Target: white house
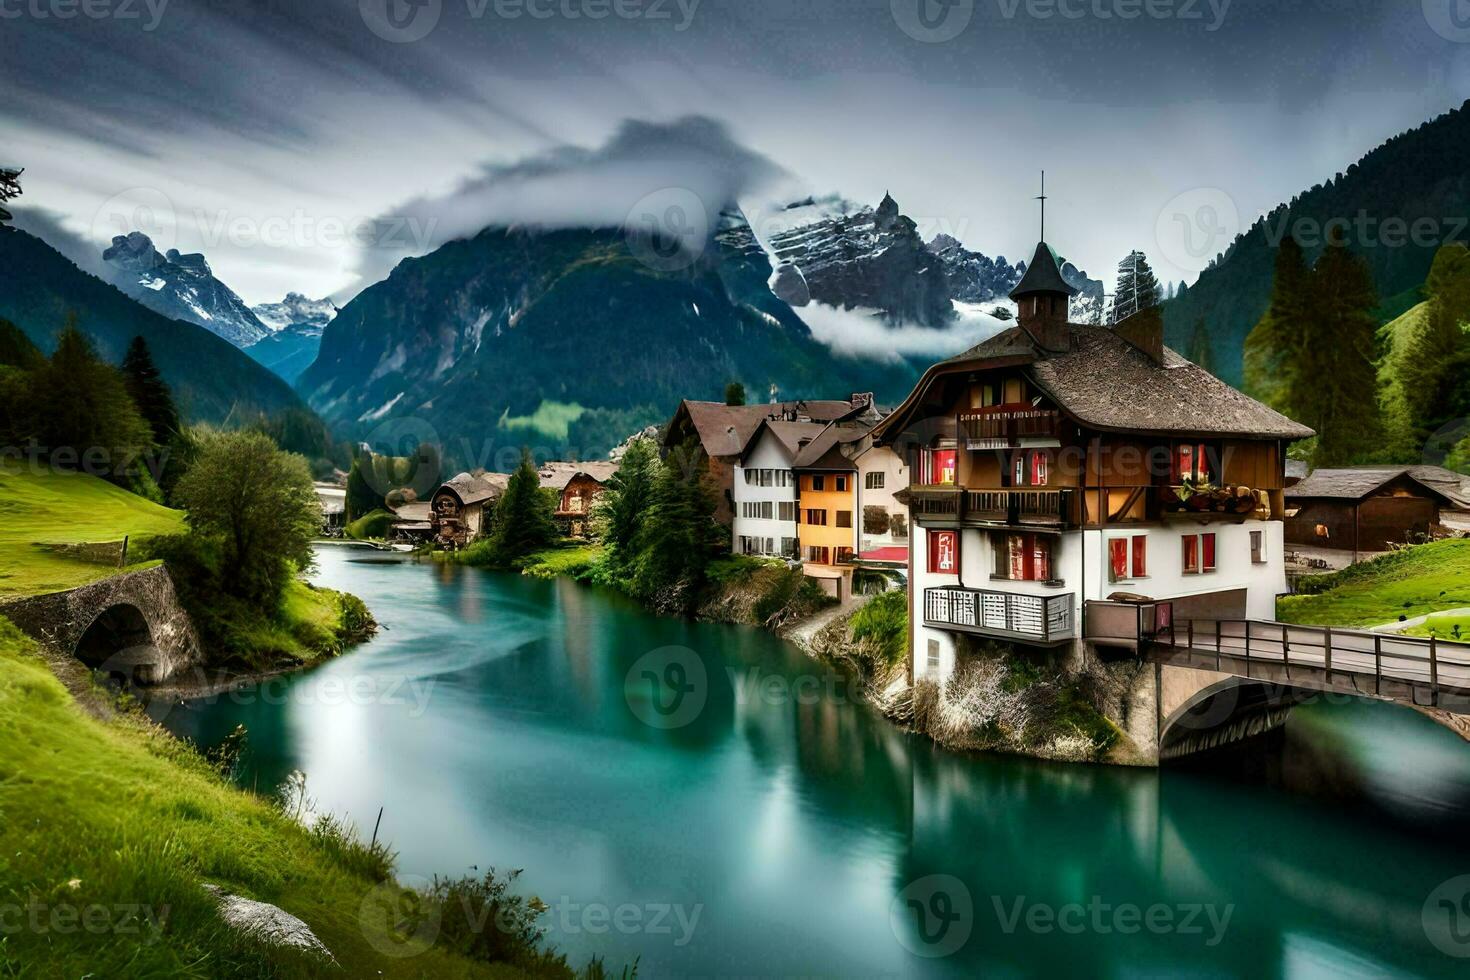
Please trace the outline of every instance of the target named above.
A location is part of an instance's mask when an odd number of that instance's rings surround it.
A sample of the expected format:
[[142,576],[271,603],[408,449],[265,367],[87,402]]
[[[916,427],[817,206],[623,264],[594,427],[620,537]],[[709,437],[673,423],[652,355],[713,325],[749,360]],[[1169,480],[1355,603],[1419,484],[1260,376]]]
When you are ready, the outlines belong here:
[[1274,618],[1275,597],[1286,591],[1283,536],[1286,445],[1313,433],[1213,377],[1163,345],[1159,311],[1146,311],[1112,327],[1067,323],[1068,300],[1075,291],[1062,279],[1054,254],[1043,242],[1013,294],[1019,309],[1018,325],[927,371],[907,400],[874,430],[874,439],[906,459],[912,479],[906,494],[912,525],[909,553],[912,676],[947,680],[977,641],[1000,640],[1044,654],[1079,657],[1090,647],[1134,646],[1175,619]]
[[824,423],[765,419],[752,435],[734,468],[732,493],[733,497],[732,550],[738,554],[768,555],[795,558],[798,554],[798,486],[791,466],[798,453],[826,428]]

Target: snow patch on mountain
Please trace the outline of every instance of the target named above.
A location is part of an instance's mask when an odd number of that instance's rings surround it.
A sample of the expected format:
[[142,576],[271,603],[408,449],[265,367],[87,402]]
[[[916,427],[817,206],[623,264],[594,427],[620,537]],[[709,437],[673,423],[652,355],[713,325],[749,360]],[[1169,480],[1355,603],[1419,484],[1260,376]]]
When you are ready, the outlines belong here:
[[235,292],[214,276],[204,256],[198,253],[183,254],[174,248],[161,255],[148,235],[135,231],[127,235],[114,237],[102,257],[110,268],[114,284],[134,299],[164,316],[189,322],[205,328],[241,348],[249,347],[272,332]]
[[312,300],[300,293],[290,291],[282,302],[262,304],[252,307],[252,312],[271,332],[279,332],[293,326],[301,324],[323,328],[335,317],[338,308],[328,299]]

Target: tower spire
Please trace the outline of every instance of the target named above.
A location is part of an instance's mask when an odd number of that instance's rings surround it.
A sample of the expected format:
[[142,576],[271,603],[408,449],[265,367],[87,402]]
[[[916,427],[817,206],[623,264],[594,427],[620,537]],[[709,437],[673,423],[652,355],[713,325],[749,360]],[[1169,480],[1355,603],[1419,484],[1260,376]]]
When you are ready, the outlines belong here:
[[1041,193],[1037,200],[1040,201],[1040,215],[1041,233],[1040,240],[1045,242],[1045,203],[1048,198],[1045,192],[1045,170],[1041,170]]

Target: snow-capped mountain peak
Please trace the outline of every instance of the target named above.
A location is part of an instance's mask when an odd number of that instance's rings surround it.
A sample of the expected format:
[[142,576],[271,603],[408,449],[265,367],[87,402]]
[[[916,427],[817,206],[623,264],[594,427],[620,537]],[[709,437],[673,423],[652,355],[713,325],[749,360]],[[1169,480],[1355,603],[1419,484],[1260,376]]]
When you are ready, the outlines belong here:
[[215,277],[203,254],[195,253],[184,254],[173,248],[161,255],[145,233],[134,231],[127,235],[113,237],[111,246],[104,250],[103,259],[115,269],[114,284],[140,303],[165,316],[202,326],[238,347],[247,347],[268,334],[267,328],[236,293]]

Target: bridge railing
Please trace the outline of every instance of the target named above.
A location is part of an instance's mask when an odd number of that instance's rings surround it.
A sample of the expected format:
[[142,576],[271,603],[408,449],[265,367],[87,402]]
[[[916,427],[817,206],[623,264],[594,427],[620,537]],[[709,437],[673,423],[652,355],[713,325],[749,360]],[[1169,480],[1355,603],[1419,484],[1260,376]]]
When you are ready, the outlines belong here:
[[1436,698],[1442,689],[1470,695],[1470,645],[1428,637],[1252,620],[1180,620],[1157,636],[1156,643],[1215,656],[1215,669],[1225,672],[1234,669],[1234,664],[1244,661],[1248,677],[1255,662],[1284,668],[1289,678],[1292,668],[1325,672],[1329,683],[1335,674],[1366,676],[1373,678],[1373,694],[1383,694],[1385,682],[1427,685]]

